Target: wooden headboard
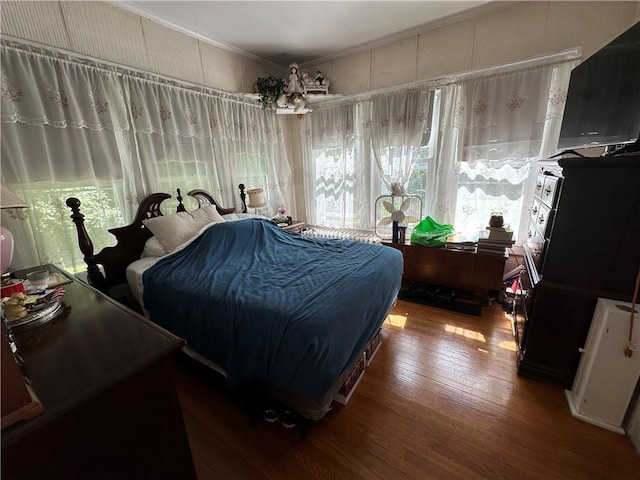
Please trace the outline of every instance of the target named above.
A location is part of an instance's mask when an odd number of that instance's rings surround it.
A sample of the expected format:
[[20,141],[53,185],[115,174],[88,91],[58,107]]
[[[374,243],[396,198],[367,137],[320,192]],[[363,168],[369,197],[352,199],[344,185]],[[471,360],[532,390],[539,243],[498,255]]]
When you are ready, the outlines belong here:
[[[71,217],[76,227],[79,247],[84,256],[84,260],[87,265],[88,280],[90,284],[101,291],[105,291],[109,288],[126,282],[126,268],[130,264],[141,257],[145,243],[153,234],[141,223],[146,219],[163,215],[160,209],[162,203],[172,196],[166,193],[153,193],[141,201],[133,221],[128,225],[107,230],[117,238],[116,246],[106,247],[94,255],[94,246],[84,225],[85,216],[80,211],[81,202],[78,198],[72,197],[67,199],[66,203],[72,212]],[[188,195],[196,199],[200,208],[213,204],[221,215],[233,213],[236,208],[223,208],[208,191],[200,189],[188,191]],[[180,189],[177,189],[178,205],[175,211],[180,212],[186,211]],[[243,205],[243,211],[247,211],[244,201],[244,185],[240,184],[240,194]]]

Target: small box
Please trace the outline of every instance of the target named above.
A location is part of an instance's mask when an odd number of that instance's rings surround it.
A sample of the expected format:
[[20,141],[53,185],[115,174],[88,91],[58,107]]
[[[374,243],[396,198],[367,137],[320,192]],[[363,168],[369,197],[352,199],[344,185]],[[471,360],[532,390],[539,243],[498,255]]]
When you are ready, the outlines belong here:
[[378,332],[369,343],[365,351],[365,355],[366,367],[370,365],[373,358],[378,351],[382,342],[382,328]]
[[357,386],[364,375],[366,368],[366,354],[363,353],[346,380],[340,389],[334,396],[334,400],[343,405],[346,405],[353,394]]

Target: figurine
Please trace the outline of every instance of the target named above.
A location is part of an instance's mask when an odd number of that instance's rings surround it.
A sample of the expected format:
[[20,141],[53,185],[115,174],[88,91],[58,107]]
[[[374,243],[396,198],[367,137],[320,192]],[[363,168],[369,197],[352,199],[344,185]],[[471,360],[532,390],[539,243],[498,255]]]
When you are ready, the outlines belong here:
[[304,93],[304,89],[299,76],[298,71],[298,64],[292,63],[290,66],[290,74],[288,78],[288,82],[287,87],[289,94],[298,93]]
[[329,86],[329,82],[328,78],[325,77],[324,73],[320,71],[316,71],[315,74],[315,85],[320,86]]
[[290,105],[288,96],[286,94],[282,93],[277,97],[276,102],[276,107],[281,108],[289,108]]
[[301,73],[301,79],[303,86],[307,87],[308,86],[313,86],[315,85],[315,81],[310,75],[307,70],[303,70]]
[[[302,113],[305,108],[307,108],[307,104],[302,94],[298,92],[295,92],[290,95],[290,101],[293,106],[294,112]],[[306,110],[311,112],[311,109]]]
[[25,317],[27,314],[27,310],[25,306],[25,302],[28,296],[21,292],[17,292],[12,294],[8,299],[4,300],[5,314],[6,318],[9,322],[18,320]]

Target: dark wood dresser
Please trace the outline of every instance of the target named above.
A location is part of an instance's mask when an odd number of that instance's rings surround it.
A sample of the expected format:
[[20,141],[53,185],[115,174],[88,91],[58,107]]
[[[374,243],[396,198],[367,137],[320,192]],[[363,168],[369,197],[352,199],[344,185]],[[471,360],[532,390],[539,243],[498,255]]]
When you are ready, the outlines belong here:
[[614,157],[576,158],[560,159],[555,166],[543,165],[538,182],[539,188],[532,209],[532,225],[527,246],[528,270],[523,283],[529,298],[521,302],[520,325],[524,324],[519,342],[518,374],[534,378],[555,381],[570,389],[581,358],[580,349],[584,347],[598,297],[631,302],[637,273],[640,266],[640,155],[627,155]]
[[[23,370],[43,407],[42,413],[26,421],[15,424],[2,430],[2,479],[144,479],[196,479],[193,462],[172,373],[172,359],[185,342],[62,271],[50,266],[47,267],[72,281],[62,286],[66,291],[62,299],[66,310],[51,321],[32,328],[15,329],[13,333],[19,353],[24,360]],[[15,273],[21,279],[27,271]]]

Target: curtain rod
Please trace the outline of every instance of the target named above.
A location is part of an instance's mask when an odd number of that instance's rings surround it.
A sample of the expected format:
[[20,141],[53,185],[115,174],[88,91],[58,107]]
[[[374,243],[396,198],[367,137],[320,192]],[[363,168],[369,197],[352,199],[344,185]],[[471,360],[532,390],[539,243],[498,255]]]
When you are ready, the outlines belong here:
[[488,78],[498,75],[525,71],[543,66],[553,66],[580,59],[582,54],[580,47],[552,54],[519,61],[513,63],[481,68],[472,71],[416,81],[402,85],[396,85],[375,90],[324,101],[316,106],[319,108],[341,104],[349,104],[366,100],[390,93],[399,93],[416,89],[427,88],[431,89],[440,88],[476,78]]
[[[77,53],[69,51],[56,47],[48,46],[6,35],[2,35],[2,47],[25,51],[37,55],[50,56],[55,58],[59,55],[65,56],[61,60],[92,67],[106,72],[129,76],[162,85],[170,85],[174,87],[205,94],[222,97],[226,100],[253,107],[262,108],[251,101],[242,97],[243,93],[233,93],[154,73]],[[438,88],[454,84],[476,77],[485,77],[518,71],[523,71],[541,66],[551,66],[579,59],[582,54],[580,47],[569,50],[519,61],[513,63],[481,68],[468,72],[415,81],[407,84],[391,86],[375,90],[323,101],[313,106],[319,109],[323,107],[354,103],[390,93],[398,93],[415,89],[426,88]],[[21,46],[19,47],[5,45],[6,39]],[[46,53],[32,51],[23,47],[31,47],[41,50]]]
[[156,84],[168,86],[206,95],[216,96],[225,100],[253,107],[261,108],[262,107],[242,97],[242,94],[227,92],[191,82],[146,71],[132,67],[114,63],[109,61],[95,58],[58,48],[44,45],[2,34],[2,48],[13,50],[47,58],[53,58],[60,61],[87,67],[103,72],[120,76],[126,76]]

